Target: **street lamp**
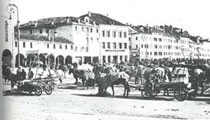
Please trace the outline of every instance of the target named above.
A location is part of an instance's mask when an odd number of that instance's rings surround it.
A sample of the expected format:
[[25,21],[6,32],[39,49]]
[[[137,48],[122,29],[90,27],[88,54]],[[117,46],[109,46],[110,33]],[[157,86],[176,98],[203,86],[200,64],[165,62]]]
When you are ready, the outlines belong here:
[[10,4],[7,6],[7,11],[9,12],[10,16],[9,20],[10,19],[12,19],[11,14],[14,14],[15,13],[15,9],[16,9],[17,17],[17,44],[18,52],[17,50],[18,54],[17,53],[18,56],[18,60],[17,67],[21,66],[20,65],[20,54],[19,41],[20,37],[19,26],[20,21],[19,20],[19,10],[17,6],[18,5],[12,4],[8,3]]

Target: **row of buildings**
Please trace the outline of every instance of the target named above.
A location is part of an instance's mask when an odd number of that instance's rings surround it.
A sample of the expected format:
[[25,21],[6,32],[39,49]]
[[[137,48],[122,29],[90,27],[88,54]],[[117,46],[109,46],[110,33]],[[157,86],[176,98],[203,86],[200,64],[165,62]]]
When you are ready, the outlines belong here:
[[[148,59],[157,59],[168,58],[175,59],[179,58],[208,59],[210,58],[210,47],[209,49],[210,42],[199,37],[191,36],[188,32],[181,29],[170,26],[133,26],[126,24],[124,24],[109,17],[101,14],[88,12],[87,14],[77,17],[58,17],[46,18],[34,21],[30,21],[27,23],[20,25],[19,30],[19,36],[18,36],[16,27],[14,27],[16,24],[15,20],[12,21],[5,17],[1,17],[1,27],[2,33],[1,44],[4,44],[1,48],[1,53],[3,64],[6,64],[14,66],[18,63],[22,66],[33,66],[35,62],[40,61],[51,66],[58,66],[61,64],[70,64],[74,62],[99,63],[117,62],[118,63],[123,61],[127,62],[135,60]],[[19,49],[20,56],[18,59],[18,47]],[[16,39],[19,37],[19,43]]]

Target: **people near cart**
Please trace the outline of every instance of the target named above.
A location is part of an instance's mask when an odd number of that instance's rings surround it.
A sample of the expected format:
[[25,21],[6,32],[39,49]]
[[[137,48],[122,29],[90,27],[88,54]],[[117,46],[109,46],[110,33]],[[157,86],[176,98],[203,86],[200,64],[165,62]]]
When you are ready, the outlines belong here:
[[22,69],[21,76],[21,81],[26,79],[26,73],[24,69]]
[[29,68],[28,75],[28,79],[33,79],[34,75],[33,70],[32,72],[31,68]]
[[41,77],[42,78],[48,78],[50,75],[49,70],[46,65],[43,65],[43,71]]
[[17,76],[17,81],[21,81],[22,77],[22,71],[21,67],[18,67],[16,74]]

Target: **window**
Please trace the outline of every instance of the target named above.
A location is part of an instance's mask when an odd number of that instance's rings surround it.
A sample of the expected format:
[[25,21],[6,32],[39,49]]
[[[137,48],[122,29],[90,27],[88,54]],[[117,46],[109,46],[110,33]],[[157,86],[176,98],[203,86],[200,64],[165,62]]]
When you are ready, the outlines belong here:
[[136,45],[136,49],[138,49],[138,45]]
[[124,43],[124,48],[127,49],[127,43]]
[[129,37],[129,41],[131,41],[131,37]]
[[23,48],[25,48],[25,42],[23,42]]
[[75,47],[75,51],[77,51],[77,47]]
[[154,52],[155,57],[157,54],[157,52]]
[[84,27],[82,27],[82,32],[84,32]]
[[40,29],[40,34],[42,34],[42,29]]
[[116,33],[117,32],[113,31],[113,37],[116,38]]
[[159,38],[159,42],[162,42],[162,38]]
[[107,48],[110,49],[110,42],[107,42]]
[[119,43],[119,49],[122,49],[122,43]]
[[30,42],[30,48],[34,47],[33,46],[32,42],[31,44]]
[[5,41],[8,42],[8,23],[9,22],[5,21]]
[[65,45],[65,49],[68,49],[68,47],[69,46]]
[[100,32],[98,31],[100,30],[96,29],[96,33]]
[[86,31],[87,29],[87,34],[89,32],[89,28],[87,26]]
[[154,38],[154,41],[157,41],[157,38]]
[[91,27],[90,30],[91,34],[93,31],[93,29]]
[[110,37],[110,31],[107,31],[107,37]]
[[15,42],[15,47],[17,47],[17,42]]
[[154,45],[155,49],[159,48],[157,46],[157,45]]
[[47,48],[49,48],[49,44],[47,44]]
[[111,56],[108,56],[108,62],[111,62]]
[[127,56],[125,56],[125,62],[127,62]]
[[116,42],[114,42],[113,45],[113,49],[116,49]]
[[73,45],[71,45],[71,50],[73,50]]
[[102,48],[105,49],[105,42],[102,42]]
[[106,56],[103,56],[103,63],[106,63]]
[[89,50],[88,46],[87,48],[86,46],[86,52],[90,51]]
[[136,37],[136,40],[138,40],[138,37]]
[[47,35],[49,32],[49,30],[47,28],[46,31]]
[[62,44],[60,44],[60,49],[62,49]]
[[56,45],[54,43],[53,48],[56,49]]
[[119,32],[119,36],[121,39],[122,35],[122,32]]
[[105,37],[105,31],[102,31],[102,36]]
[[124,33],[124,38],[128,37],[127,36],[127,33],[125,31]]
[[30,30],[30,34],[32,34],[32,30]]
[[120,56],[120,61],[122,61],[123,57],[124,56]]
[[162,52],[159,52],[160,57],[162,54]]

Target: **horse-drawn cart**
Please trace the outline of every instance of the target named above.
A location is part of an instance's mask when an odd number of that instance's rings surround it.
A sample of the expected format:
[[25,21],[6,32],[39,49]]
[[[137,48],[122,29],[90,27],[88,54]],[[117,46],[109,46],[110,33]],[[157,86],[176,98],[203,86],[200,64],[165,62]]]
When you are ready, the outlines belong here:
[[17,87],[17,90],[20,91],[24,91],[29,92],[30,95],[33,92],[35,92],[36,95],[39,96],[43,93],[43,91],[48,95],[50,95],[52,92],[54,79],[49,77],[50,78],[39,78],[31,80],[26,80],[20,81],[20,82]]
[[[187,68],[182,68],[178,67],[173,70],[172,78],[170,82],[164,82],[161,80],[157,78],[155,78],[149,82],[144,83],[144,84],[131,85],[129,86],[138,89],[140,91],[144,91],[145,93],[144,95],[149,97],[150,98],[154,97],[160,93],[162,91],[166,92],[168,93],[168,89],[169,90],[174,92],[174,97],[179,101],[185,101],[183,100],[187,99],[188,93],[189,80],[188,76],[189,76]],[[161,81],[163,82],[160,82]]]

